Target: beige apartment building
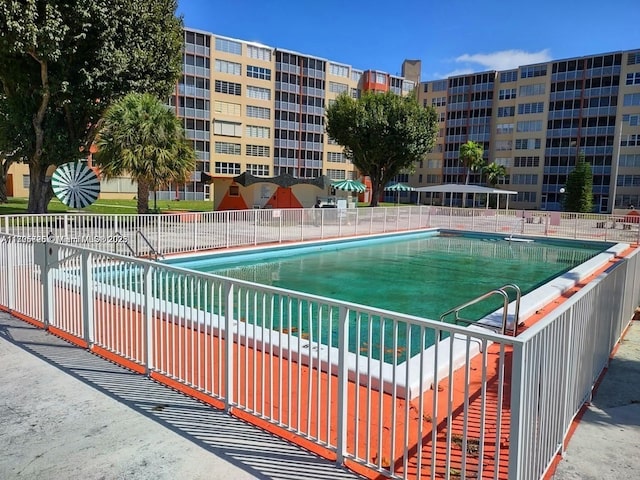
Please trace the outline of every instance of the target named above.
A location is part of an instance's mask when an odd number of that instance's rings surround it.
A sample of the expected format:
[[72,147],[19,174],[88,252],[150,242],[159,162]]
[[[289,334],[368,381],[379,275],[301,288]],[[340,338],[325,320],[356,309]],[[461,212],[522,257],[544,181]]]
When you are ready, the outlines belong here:
[[[392,91],[400,95],[417,90],[419,102],[437,109],[440,127],[436,145],[411,175],[403,174],[396,179],[418,187],[464,182],[464,171],[458,158],[459,147],[469,139],[483,144],[486,161],[505,165],[507,173],[496,186],[519,192],[510,205],[515,208],[560,210],[561,191],[581,151],[593,170],[595,210],[601,213],[640,204],[640,50],[608,53],[523,66],[510,70],[482,72],[420,83],[420,60],[405,60],[401,77],[374,70],[361,70],[345,64],[310,55],[191,29],[184,29],[184,72],[169,103],[184,123],[188,138],[193,140],[198,159],[196,170],[185,185],[173,185],[159,193],[159,198],[211,200],[214,209],[311,207],[317,198],[332,192],[314,180],[324,176],[333,181],[358,176],[342,151],[325,133],[325,108],[343,91],[356,98],[364,91]],[[125,178],[102,183],[102,198],[133,198],[137,189]],[[9,192],[16,196],[27,196],[28,171],[24,165],[12,166]],[[422,201],[462,205],[462,198],[421,197]],[[471,174],[469,183],[483,184],[482,174]],[[404,194],[402,201],[416,202],[416,194]]]

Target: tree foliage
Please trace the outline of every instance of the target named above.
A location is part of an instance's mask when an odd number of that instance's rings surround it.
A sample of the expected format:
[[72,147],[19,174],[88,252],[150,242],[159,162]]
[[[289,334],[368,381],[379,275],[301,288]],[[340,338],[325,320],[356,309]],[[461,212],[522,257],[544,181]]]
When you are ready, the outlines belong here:
[[477,171],[482,169],[485,165],[485,161],[483,157],[484,152],[482,145],[470,140],[460,146],[459,157],[465,168],[465,184],[468,184],[469,178],[469,173],[472,171]]
[[[182,123],[169,108],[152,95],[131,93],[111,106],[105,113],[104,120],[96,141],[98,149],[94,157],[96,162],[105,178],[113,178],[127,173],[138,183],[138,213],[147,213],[149,189],[156,193],[157,189],[172,182],[183,183],[195,167],[195,154],[190,141],[186,139]],[[153,208],[157,210],[157,201]]]
[[585,161],[584,152],[580,152],[577,160],[575,169],[568,175],[565,191],[563,205],[564,209],[571,212],[588,213],[592,212],[593,208],[593,178],[590,164]]
[[181,70],[183,36],[181,19],[175,17],[177,0],[83,0],[76,2],[57,0],[3,0],[0,4],[0,116],[6,123],[0,131],[0,152],[12,152],[14,156],[29,163],[30,177],[29,213],[44,213],[52,194],[47,176],[53,166],[76,159],[88,150],[96,135],[99,119],[110,104],[131,91],[150,92],[162,98],[166,98],[174,87]]
[[329,106],[326,112],[327,118],[326,128],[328,135],[344,148],[345,153],[362,175],[370,176],[372,184],[371,206],[376,206],[380,195],[385,185],[396,175],[404,170],[409,169],[433,147],[438,132],[436,111],[431,107],[422,108],[412,96],[404,97],[388,92],[380,94],[366,93],[359,99],[354,99],[346,94],[341,94],[333,105]]
[[482,167],[482,172],[485,176],[488,184],[492,187],[496,186],[500,178],[504,177],[506,174],[506,167],[493,162]]

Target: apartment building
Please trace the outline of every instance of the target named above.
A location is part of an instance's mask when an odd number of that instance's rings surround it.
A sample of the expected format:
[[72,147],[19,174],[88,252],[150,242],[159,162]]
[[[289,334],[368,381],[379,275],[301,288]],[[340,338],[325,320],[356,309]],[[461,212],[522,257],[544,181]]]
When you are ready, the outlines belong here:
[[[436,146],[408,180],[414,187],[463,182],[465,172],[458,158],[460,145],[471,139],[483,145],[485,160],[506,166],[507,173],[498,186],[519,192],[512,205],[517,208],[558,210],[561,206],[561,191],[575,165],[579,153],[583,153],[592,170],[595,211],[604,213],[640,204],[640,50],[593,55],[524,66],[512,70],[483,72],[420,83],[419,101],[436,109],[439,116],[440,128]],[[470,175],[470,183],[482,183],[481,174]],[[462,196],[453,201],[460,204]]]

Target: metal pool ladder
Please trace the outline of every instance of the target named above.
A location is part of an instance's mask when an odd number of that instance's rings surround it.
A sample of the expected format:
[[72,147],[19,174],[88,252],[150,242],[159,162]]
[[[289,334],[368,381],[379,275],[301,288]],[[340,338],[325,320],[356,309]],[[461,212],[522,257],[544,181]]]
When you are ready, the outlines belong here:
[[[504,336],[506,334],[508,319],[508,313],[509,297],[506,290],[511,289],[516,292],[516,300],[512,333],[514,337],[516,335],[519,318],[519,312],[521,296],[521,290],[516,284],[508,284],[490,291],[472,300],[458,306],[444,313],[440,317],[440,321],[445,321],[446,317],[453,314],[455,315],[454,324],[464,324],[468,325],[476,323],[475,321],[461,318],[459,315],[460,311],[470,306],[480,302],[495,295],[501,295],[503,298],[503,312],[502,325],[500,331]],[[484,327],[488,326],[480,324]]]

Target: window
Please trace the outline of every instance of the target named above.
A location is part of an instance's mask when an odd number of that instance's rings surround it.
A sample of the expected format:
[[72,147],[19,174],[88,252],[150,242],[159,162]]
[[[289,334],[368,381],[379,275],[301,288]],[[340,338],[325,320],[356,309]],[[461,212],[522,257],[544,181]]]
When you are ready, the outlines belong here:
[[260,47],[249,45],[247,45],[247,56],[254,59],[267,61],[271,61],[272,55],[272,51],[268,48]]
[[511,177],[511,183],[518,185],[537,185],[538,181],[538,174],[512,174]]
[[22,175],[22,184],[23,188],[28,189],[30,188],[30,175]]
[[327,176],[332,180],[342,180],[346,178],[346,174],[345,170],[331,169],[327,169]]
[[444,122],[446,119],[446,114],[445,112],[441,112],[439,115],[438,121],[440,122]]
[[516,91],[515,87],[510,89],[503,89],[499,90],[499,100],[503,100],[512,99],[516,98]]
[[239,96],[241,95],[241,83],[228,82],[219,80],[215,80],[215,92]]
[[640,64],[640,52],[633,52],[628,54],[627,61],[627,65],[631,65]]
[[527,114],[544,113],[544,102],[536,102],[533,103],[518,104],[518,114]]
[[271,69],[267,68],[248,65],[247,68],[247,77],[254,78],[264,80],[271,80]]
[[328,152],[328,156],[327,159],[329,162],[346,163],[346,159],[345,155],[341,152]]
[[436,97],[432,99],[431,104],[432,106],[437,107],[446,106],[447,101],[447,97],[445,96],[441,97]]
[[513,117],[515,114],[515,107],[511,106],[509,107],[498,107],[497,117]]
[[508,123],[510,124],[498,124],[496,127],[496,133],[499,134],[507,134],[512,133],[514,128],[514,124],[512,123]]
[[626,79],[626,85],[639,85],[640,83],[640,72],[636,72],[634,73],[628,73]]
[[[447,89],[447,80],[442,80],[438,81],[434,81],[432,84],[433,86],[432,90],[433,92],[440,91],[446,91]],[[426,88],[426,83],[425,86]]]
[[269,165],[253,164],[247,164],[246,167],[246,171],[250,174],[256,176],[261,176],[265,177],[269,176],[269,173],[270,169]]
[[496,151],[507,151],[512,150],[512,145],[513,145],[511,140],[497,140],[495,143],[495,147]]
[[387,78],[385,74],[381,73],[375,73],[375,83],[379,84],[383,84],[386,85],[387,83]]
[[246,86],[247,90],[246,90],[248,98],[252,98],[260,100],[271,100],[271,89],[267,88],[252,86]]
[[640,154],[624,154],[620,156],[620,164],[619,162],[620,167],[636,167],[636,168],[640,167]]
[[536,156],[524,156],[520,157],[514,157],[514,167],[539,167],[539,163],[540,157]]
[[633,94],[626,94],[624,95],[623,104],[625,106],[640,106],[640,93],[635,93]]
[[242,49],[242,43],[222,38],[216,38],[215,43],[215,49],[218,51],[234,54],[241,55]]
[[434,169],[438,169],[442,168],[442,160],[436,159],[431,159],[427,160],[427,168]]
[[541,83],[540,84],[524,85],[519,87],[519,91],[518,94],[520,97],[527,96],[540,95],[545,94],[545,84]]
[[270,128],[268,127],[248,125],[246,127],[246,133],[247,137],[254,138],[270,138]]
[[360,90],[356,88],[352,88],[349,90],[351,90],[350,94],[352,98],[356,99],[360,98]]
[[351,72],[351,80],[355,82],[359,82],[361,78],[363,71],[353,70]]
[[238,137],[242,137],[242,129],[240,123],[222,121],[220,120],[214,120],[214,134],[217,135]]
[[220,114],[232,116],[241,116],[241,105],[233,103],[218,101],[214,101],[214,112]]
[[627,186],[627,187],[631,186],[635,187],[640,186],[640,175],[619,175],[617,178],[617,186]]
[[541,149],[541,139],[516,139],[515,142],[515,150],[537,149]]
[[346,66],[330,63],[329,66],[329,72],[331,75],[348,78],[349,76],[349,68]]
[[247,117],[263,119],[270,119],[270,110],[269,108],[247,105],[246,110],[246,115]]
[[[222,162],[215,162],[215,174],[229,174],[238,175],[241,173],[240,168],[240,163]],[[231,190],[230,193],[231,195]]]
[[515,198],[515,201],[518,202],[531,203],[535,203],[536,201],[536,192],[518,192]]
[[640,134],[628,134],[630,135],[625,135],[621,136],[620,146],[640,146]]
[[508,157],[497,157],[499,158],[495,158],[494,163],[498,164],[496,165],[504,166],[505,168],[510,167],[513,165],[513,159]]
[[428,184],[438,184],[442,183],[442,177],[441,175],[433,174],[427,174],[425,177],[427,185]]
[[241,75],[242,65],[239,63],[215,59],[215,72],[225,73],[233,75]]
[[533,132],[542,131],[542,120],[533,120],[531,121],[521,121],[517,122],[517,126],[516,131],[519,132]]
[[402,84],[402,88],[403,92],[411,92],[416,86],[414,82],[408,80],[404,80]]
[[215,142],[215,154],[239,155],[241,154],[241,146],[240,144],[225,142]]
[[533,66],[521,67],[521,79],[527,78],[531,78],[543,76],[547,76],[547,65],[536,65],[538,66]]
[[623,115],[623,122],[627,123],[631,126],[639,126],[640,124],[640,115]]
[[510,71],[500,72],[500,82],[503,83],[513,82],[517,81],[517,70],[514,70]]
[[270,157],[270,147],[261,145],[246,145],[245,151],[247,156],[266,157]]
[[334,93],[338,93],[339,94],[347,91],[348,89],[348,85],[336,82],[331,82],[330,80],[329,85],[329,91]]

